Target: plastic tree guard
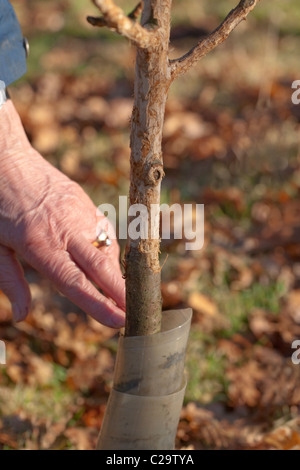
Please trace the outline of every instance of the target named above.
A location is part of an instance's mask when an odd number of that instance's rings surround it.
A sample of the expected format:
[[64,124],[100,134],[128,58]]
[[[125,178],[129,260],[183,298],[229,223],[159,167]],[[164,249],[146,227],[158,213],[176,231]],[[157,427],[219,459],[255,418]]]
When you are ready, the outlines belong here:
[[108,450],[140,450],[144,449],[157,450],[170,450],[174,448],[174,443],[186,386],[186,380],[184,374],[184,364],[192,314],[192,309],[164,311],[162,322],[162,331],[157,334],[148,336],[128,337],[120,336],[116,361],[113,387],[108,401],[104,418],[97,445],[97,449]]

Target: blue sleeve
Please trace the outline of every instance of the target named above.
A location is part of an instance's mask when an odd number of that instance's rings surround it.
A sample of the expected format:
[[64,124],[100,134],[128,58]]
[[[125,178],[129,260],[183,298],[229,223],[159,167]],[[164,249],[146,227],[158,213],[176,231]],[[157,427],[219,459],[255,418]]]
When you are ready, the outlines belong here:
[[24,42],[20,27],[13,8],[8,0],[0,0],[0,79],[5,83],[6,87],[26,73],[26,52],[24,46]]

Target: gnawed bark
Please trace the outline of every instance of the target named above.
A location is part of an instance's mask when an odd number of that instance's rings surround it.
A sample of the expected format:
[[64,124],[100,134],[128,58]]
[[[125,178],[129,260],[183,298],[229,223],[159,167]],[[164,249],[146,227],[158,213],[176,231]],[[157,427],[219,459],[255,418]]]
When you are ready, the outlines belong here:
[[125,335],[139,335],[152,334],[160,331],[161,319],[161,280],[159,256],[160,243],[159,236],[159,218],[156,222],[156,226],[153,231],[153,221],[151,221],[151,204],[160,204],[161,181],[164,175],[161,145],[165,106],[170,79],[170,68],[168,62],[168,53],[170,29],[170,20],[171,0],[150,0],[145,2],[141,22],[143,27],[152,28],[156,23],[160,33],[161,41],[160,46],[150,50],[138,48],[136,61],[135,98],[131,124],[131,152],[130,205],[137,204],[144,204],[147,208],[150,219],[148,225],[148,239],[133,240],[129,238],[126,256],[126,320]]
[[[130,336],[150,335],[160,331],[161,319],[161,271],[159,259],[160,248],[159,231],[159,216],[151,225],[151,205],[160,205],[161,182],[164,175],[161,145],[165,106],[168,90],[173,80],[184,73],[208,53],[225,40],[237,25],[246,18],[260,0],[241,0],[235,9],[233,9],[217,29],[210,34],[183,56],[174,60],[169,60],[168,56],[170,27],[170,17],[172,0],[143,0],[128,16],[111,0],[92,0],[104,16],[100,18],[88,17],[88,21],[95,26],[106,26],[131,40],[137,47],[134,108],[131,123],[131,164],[130,187],[130,205],[143,204],[148,210],[148,238],[135,240],[129,237],[125,259],[126,293],[126,320],[125,335]],[[143,4],[141,24],[136,21]]]

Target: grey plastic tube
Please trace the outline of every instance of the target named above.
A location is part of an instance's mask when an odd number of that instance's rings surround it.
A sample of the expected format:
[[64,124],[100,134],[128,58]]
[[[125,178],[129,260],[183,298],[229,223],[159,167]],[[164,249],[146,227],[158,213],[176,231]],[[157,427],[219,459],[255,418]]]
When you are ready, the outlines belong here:
[[184,364],[192,314],[192,309],[167,311],[163,313],[162,331],[156,335],[137,337],[120,337],[116,361],[113,390],[110,395],[97,445],[97,449],[107,450],[136,449],[169,450],[174,448],[174,443],[186,386],[184,375]]
[[173,449],[185,391],[185,384],[181,390],[171,395],[155,397],[141,396],[123,393],[112,390],[109,399],[97,446],[97,450],[169,450]]

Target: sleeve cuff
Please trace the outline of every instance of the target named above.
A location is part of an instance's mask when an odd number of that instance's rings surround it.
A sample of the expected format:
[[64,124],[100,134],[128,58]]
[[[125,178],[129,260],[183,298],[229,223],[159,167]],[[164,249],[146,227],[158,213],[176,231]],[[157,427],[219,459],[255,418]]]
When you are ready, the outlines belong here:
[[0,0],[0,79],[5,83],[6,87],[15,81],[27,72],[26,60],[26,51],[24,45],[24,41],[19,24],[14,11],[8,0]]

